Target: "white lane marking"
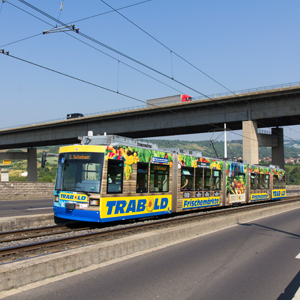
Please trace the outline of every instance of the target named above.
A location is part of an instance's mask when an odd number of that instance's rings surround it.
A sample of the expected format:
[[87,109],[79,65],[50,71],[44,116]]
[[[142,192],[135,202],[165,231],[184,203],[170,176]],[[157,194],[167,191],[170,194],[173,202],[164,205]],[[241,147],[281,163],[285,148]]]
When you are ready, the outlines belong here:
[[[292,299],[293,300],[300,300],[300,286]],[[299,259],[300,259],[300,253],[294,258]]]
[[26,209],[29,210],[38,210],[45,209],[54,208],[52,207],[46,207],[42,208],[36,208]]
[[300,298],[300,288],[299,288],[292,299],[293,300],[299,300]]

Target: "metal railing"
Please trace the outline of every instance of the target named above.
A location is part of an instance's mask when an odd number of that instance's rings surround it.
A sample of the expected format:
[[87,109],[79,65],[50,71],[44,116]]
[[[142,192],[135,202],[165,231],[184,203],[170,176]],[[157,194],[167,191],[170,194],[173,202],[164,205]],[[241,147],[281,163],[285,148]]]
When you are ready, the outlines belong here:
[[[268,91],[284,88],[296,86],[300,86],[300,82],[291,82],[293,83],[288,83],[268,86],[248,89],[240,90],[231,92],[227,92],[198,97],[193,97],[191,101],[199,100],[210,99],[235,95],[239,95],[251,93],[253,92]],[[90,113],[84,115],[84,117],[94,116],[119,112],[123,112],[133,110],[135,110],[152,107],[151,106],[143,105],[124,108],[110,110],[106,111]],[[1,130],[30,126],[50,123],[68,120],[64,117],[65,118],[51,119],[53,120],[42,121],[13,126],[5,127],[0,129]],[[172,104],[179,103],[176,101],[168,101],[159,104],[159,106]]]
[[298,86],[300,85],[300,82],[291,82],[293,83],[289,83],[274,85],[262,87],[247,89],[235,91],[233,93],[229,92],[220,93],[216,94],[209,95],[206,97],[202,96],[197,98],[193,98],[193,100],[197,100],[213,98],[230,96],[235,95],[247,94],[248,93],[264,91],[269,91],[277,89],[285,88],[289,87]]

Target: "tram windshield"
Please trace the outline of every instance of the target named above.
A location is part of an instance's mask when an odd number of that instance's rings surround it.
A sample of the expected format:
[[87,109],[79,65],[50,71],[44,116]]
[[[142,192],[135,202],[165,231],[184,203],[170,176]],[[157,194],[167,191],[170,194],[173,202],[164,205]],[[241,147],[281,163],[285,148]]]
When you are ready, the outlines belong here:
[[100,191],[102,174],[104,153],[80,152],[74,153],[61,153],[58,160],[58,164],[55,189],[61,191],[77,191],[93,193],[99,193]]

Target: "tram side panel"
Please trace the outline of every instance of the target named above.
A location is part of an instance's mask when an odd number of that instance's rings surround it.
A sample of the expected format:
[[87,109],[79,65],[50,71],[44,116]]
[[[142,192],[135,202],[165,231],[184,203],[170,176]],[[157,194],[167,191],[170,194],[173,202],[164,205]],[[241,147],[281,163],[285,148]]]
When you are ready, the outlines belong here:
[[249,165],[249,178],[250,182],[249,189],[250,187],[249,199],[249,203],[254,202],[265,201],[270,200],[272,199],[271,186],[271,171],[270,167],[264,166],[253,165]]
[[271,198],[275,200],[282,199],[284,199],[286,196],[286,172],[282,169],[275,168],[271,168]]
[[285,184],[285,171],[281,169],[275,169],[268,166],[253,165],[249,165],[249,176],[250,184],[249,203],[253,202],[266,201],[274,199],[278,199],[285,198],[286,193]]
[[178,155],[178,166],[177,189],[177,211],[185,211],[197,209],[204,209],[210,207],[223,206],[223,196],[224,192],[223,183],[223,161],[201,157],[195,157],[187,155]]
[[226,205],[242,204],[246,203],[247,197],[246,198],[247,192],[246,190],[247,186],[247,165],[242,163],[228,161],[223,163],[226,167],[226,185],[225,189],[226,195]]
[[100,205],[100,214],[102,222],[155,216],[155,215],[168,214],[172,212],[172,182],[173,156],[171,153],[141,148],[137,148],[125,146],[107,146],[105,153],[105,158]]

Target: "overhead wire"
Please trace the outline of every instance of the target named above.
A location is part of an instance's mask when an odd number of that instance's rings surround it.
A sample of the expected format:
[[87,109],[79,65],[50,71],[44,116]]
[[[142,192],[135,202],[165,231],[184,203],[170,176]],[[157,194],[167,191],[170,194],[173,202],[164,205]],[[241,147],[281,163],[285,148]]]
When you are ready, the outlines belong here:
[[165,48],[191,66],[209,78],[216,83],[221,86],[228,91],[234,94],[234,92],[229,89],[203,71],[187,60],[171,49],[167,46],[152,35],[150,34],[142,28],[125,16],[115,9],[110,5],[106,2],[102,0],[99,0],[109,7],[136,27],[147,35],[158,43]]
[[[26,1],[22,1],[20,2],[24,2]],[[58,19],[57,21],[59,22]],[[209,98],[211,97],[206,97]],[[29,6],[31,6],[30,4]],[[46,15],[48,15],[47,13]],[[52,16],[51,18],[53,18]],[[39,10],[39,9],[38,8],[38,10]],[[47,23],[47,22],[46,21],[46,23]],[[60,21],[60,23],[61,23],[61,22]],[[62,23],[62,25],[63,25],[63,24]]]
[[[168,75],[161,72],[137,60],[113,48],[81,32],[78,32],[79,35],[85,38],[90,40],[95,43],[98,44],[103,47],[132,61],[161,75],[167,78],[172,80],[177,83],[207,98],[212,100],[212,98],[193,88],[173,78]],[[60,23],[63,27],[68,25],[58,20],[52,16],[36,7],[28,3],[24,0],[17,0],[20,2],[26,5],[56,22]],[[239,112],[236,113],[238,113],[245,117],[246,116]],[[222,103],[220,104],[225,107],[227,107]],[[259,124],[263,125],[265,124],[261,123]]]
[[196,69],[222,87],[233,94],[234,95],[236,95],[233,91],[229,89],[218,81],[213,78],[193,64],[170,48],[156,38],[138,25],[124,15],[118,11],[113,7],[103,0],[99,0],[113,10],[118,14],[125,19],[144,33],[152,39],[158,43],[166,49],[170,51],[171,56],[172,72],[172,78],[174,77],[173,74],[173,69],[172,54],[176,55],[178,57],[191,66]]
[[[127,66],[149,77],[152,79],[157,81],[173,89],[179,91],[177,92],[183,93],[183,92],[176,89],[170,86],[143,72],[123,62],[120,63],[122,63]],[[83,41],[65,32],[64,33],[69,35],[70,37],[74,38],[87,45],[108,56],[111,58],[116,60],[120,62],[120,61],[119,60],[104,52],[98,49]],[[51,26],[52,26],[51,24],[37,17],[36,18],[38,19]],[[30,13],[29,14],[34,17],[36,16]],[[213,98],[209,98],[211,97],[206,96],[207,98],[211,99]],[[15,6],[16,8],[20,8],[14,5],[12,6]],[[21,9],[22,11],[26,12],[25,10]],[[58,20],[57,20],[58,22],[60,21]],[[225,104],[224,106],[226,107]],[[23,2],[22,0],[21,2]],[[2,45],[1,47],[3,47]],[[171,77],[170,79],[172,79]]]
[[[76,20],[69,22],[67,22],[67,24],[76,23],[90,19],[96,17],[110,13],[114,12],[116,10],[113,10],[109,11],[101,13],[87,17]],[[144,1],[143,1],[129,5],[119,8],[115,9],[117,10],[121,10],[132,7],[137,5],[144,4],[144,3],[152,1],[153,0],[146,0]]]
[[[78,34],[102,46],[112,51],[141,65],[149,69],[178,83],[198,93],[209,99],[213,99],[212,98],[190,87],[159,71],[151,67],[144,64],[145,63],[140,62],[133,58],[132,58],[125,54],[101,42],[80,32],[78,32]],[[17,0],[24,4],[44,15],[53,20],[59,23],[63,26],[67,26],[68,25],[64,23],[51,16],[45,12],[30,4],[23,0]],[[224,104],[220,104],[222,105],[226,107]]]
[[[137,98],[123,93],[117,92],[111,89],[102,86],[79,78],[47,67],[41,65],[21,58],[10,54],[5,51],[1,51],[0,54],[4,54],[4,55],[15,59],[32,65],[55,73],[81,82],[110,92],[120,95],[125,97],[145,104],[147,102],[143,100]],[[216,126],[216,125],[203,122],[200,122],[204,125],[210,125],[211,127],[215,127],[216,129],[220,129],[220,127]],[[178,113],[170,109],[168,111],[171,113],[178,115]],[[232,133],[235,134],[239,136],[243,136],[239,134],[234,132]],[[150,104],[154,107],[159,107],[156,105]],[[252,138],[246,137],[250,140]]]
[[[110,47],[84,34],[80,33],[78,33],[82,36],[96,43],[101,45],[101,46],[105,47],[110,50],[131,60],[139,64],[168,78],[173,80],[178,83],[204,96],[209,99],[213,99],[196,90],[184,84],[161,72],[136,60],[117,50]],[[35,10],[53,20],[58,22],[59,23],[64,26],[66,26],[66,24],[51,16],[37,8],[33,6],[25,1],[21,0],[19,0],[19,1]],[[112,10],[116,11],[115,9]],[[120,93],[119,93],[120,95],[122,94]]]
[[[162,76],[172,80],[177,83],[207,98],[209,98],[208,96],[201,92],[175,79],[173,79],[168,75],[139,61],[122,52],[107,45],[81,32],[78,32],[78,36],[79,35],[103,47],[115,53],[128,59]],[[26,5],[54,21],[62,25],[63,26],[67,26],[67,24],[63,22],[62,22],[45,12],[27,2],[23,0],[17,0],[20,2]]]
[[1,12],[2,12],[4,1],[2,0],[3,1],[0,0],[1,2],[0,12],[0,16],[1,16]]
[[[182,94],[184,92],[171,86],[167,84],[140,70],[118,59],[99,49],[78,38],[77,37],[66,32],[62,32],[68,35],[70,37],[77,40],[82,43],[105,55],[118,62],[148,77]],[[52,27],[54,26],[50,23],[40,18],[39,18],[32,14],[13,4],[7,1],[7,3],[24,12],[34,17],[48,25]],[[35,35],[25,38],[12,42],[2,45],[0,45],[1,48],[15,43],[41,35],[44,33],[40,33]],[[146,0],[148,1],[139,2],[141,3],[146,2],[152,0]]]

